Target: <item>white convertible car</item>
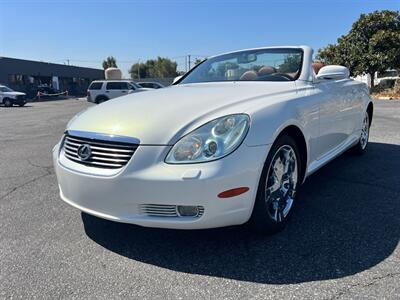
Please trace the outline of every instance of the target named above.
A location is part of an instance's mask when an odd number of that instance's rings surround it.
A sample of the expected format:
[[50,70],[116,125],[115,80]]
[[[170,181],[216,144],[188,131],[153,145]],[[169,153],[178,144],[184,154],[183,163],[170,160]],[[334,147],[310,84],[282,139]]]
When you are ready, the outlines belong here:
[[350,79],[348,69],[342,66],[312,66],[312,48],[306,46],[270,47],[237,51],[212,57],[198,65],[168,88],[129,95],[92,107],[76,116],[70,121],[60,142],[52,150],[61,197],[64,201],[86,213],[110,220],[154,227],[189,229],[209,228],[248,223],[256,230],[265,233],[275,233],[283,228],[291,214],[297,190],[309,175],[351,147],[360,154],[366,150],[373,111],[373,105],[366,85]]

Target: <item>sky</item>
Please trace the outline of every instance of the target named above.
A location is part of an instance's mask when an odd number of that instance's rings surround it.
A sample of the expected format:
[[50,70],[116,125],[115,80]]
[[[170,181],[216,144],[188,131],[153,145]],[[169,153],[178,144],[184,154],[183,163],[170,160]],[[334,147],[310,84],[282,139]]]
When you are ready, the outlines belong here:
[[331,0],[300,0],[242,1],[158,0],[137,1],[131,0],[84,0],[42,1],[0,0],[0,56],[12,57],[58,63],[100,68],[103,59],[111,55],[117,59],[117,63],[126,76],[131,64],[160,56],[168,57],[178,62],[178,70],[185,70],[187,57],[190,53],[192,60],[233,50],[274,45],[309,45],[316,49],[335,42],[340,35],[346,34],[360,14],[385,9],[400,10],[400,0]]

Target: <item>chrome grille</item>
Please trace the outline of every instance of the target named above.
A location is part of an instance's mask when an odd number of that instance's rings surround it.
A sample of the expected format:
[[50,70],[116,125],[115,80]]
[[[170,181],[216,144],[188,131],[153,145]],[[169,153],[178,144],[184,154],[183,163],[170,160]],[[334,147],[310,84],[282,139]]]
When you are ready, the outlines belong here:
[[[140,206],[140,212],[145,215],[155,217],[180,217],[177,211],[177,207],[176,205],[172,205],[150,204],[143,204],[141,205]],[[202,216],[204,212],[204,207],[202,206],[198,206],[199,211],[198,215],[193,218],[198,218]]]
[[[138,146],[137,144],[126,143],[120,142],[116,142],[94,139],[79,137],[78,136],[66,135],[64,139],[63,148],[65,157],[75,162],[92,167],[103,168],[111,168],[113,169],[120,168],[127,164],[134,153]],[[78,152],[79,147],[84,145],[90,145],[91,154],[89,158],[84,160],[79,157]]]

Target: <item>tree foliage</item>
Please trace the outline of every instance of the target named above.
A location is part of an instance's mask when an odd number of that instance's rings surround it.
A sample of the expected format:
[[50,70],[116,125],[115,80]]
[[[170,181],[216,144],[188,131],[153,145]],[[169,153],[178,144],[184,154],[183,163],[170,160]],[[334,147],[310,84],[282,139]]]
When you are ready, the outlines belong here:
[[338,38],[337,43],[329,45],[319,50],[317,58],[326,64],[339,64],[348,67],[352,75],[370,74],[373,79],[375,72],[382,72],[390,68],[400,68],[400,15],[399,11],[382,10],[367,14],[361,14],[359,19],[353,24],[349,33]]
[[282,73],[290,73],[298,71],[298,70],[301,65],[301,57],[300,55],[292,54],[288,54],[290,55],[286,55],[282,64],[280,65],[279,66],[279,72]]
[[107,57],[105,60],[104,59],[102,65],[104,70],[106,70],[108,68],[113,67],[117,68],[117,66],[116,59],[112,56]]
[[199,58],[196,58],[194,62],[194,66],[195,66],[202,62],[203,60]]
[[152,59],[148,60],[144,63],[137,63],[132,65],[129,71],[132,79],[147,78],[162,78],[175,77],[178,75],[177,70],[177,63],[167,58],[157,57],[157,59]]

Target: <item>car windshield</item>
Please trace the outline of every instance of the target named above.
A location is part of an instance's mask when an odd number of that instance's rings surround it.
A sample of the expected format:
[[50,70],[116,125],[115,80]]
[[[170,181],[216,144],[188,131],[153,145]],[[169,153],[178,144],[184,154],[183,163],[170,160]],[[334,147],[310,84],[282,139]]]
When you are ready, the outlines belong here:
[[184,77],[180,83],[193,83],[208,82],[231,81],[291,81],[295,80],[299,77],[301,70],[303,58],[303,51],[300,49],[272,48],[274,49],[259,49],[236,52],[218,56],[206,60],[200,64]]
[[13,92],[13,90],[5,86],[0,86],[0,91],[3,92]]
[[136,89],[142,88],[143,87],[134,82],[130,82],[131,85]]

